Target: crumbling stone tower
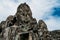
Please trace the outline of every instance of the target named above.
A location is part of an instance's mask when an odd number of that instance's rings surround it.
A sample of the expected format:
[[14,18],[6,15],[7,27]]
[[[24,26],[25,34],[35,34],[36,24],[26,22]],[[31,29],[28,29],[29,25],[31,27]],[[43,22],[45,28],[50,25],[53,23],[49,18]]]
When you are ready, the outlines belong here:
[[36,19],[32,17],[32,13],[30,7],[25,3],[21,4],[20,4],[17,9],[17,11],[15,15],[11,15],[7,17],[6,21],[2,21],[0,24],[0,33],[2,37],[2,40],[53,40],[49,37],[51,37],[49,34],[47,27],[47,26],[43,20],[39,20],[38,23]]

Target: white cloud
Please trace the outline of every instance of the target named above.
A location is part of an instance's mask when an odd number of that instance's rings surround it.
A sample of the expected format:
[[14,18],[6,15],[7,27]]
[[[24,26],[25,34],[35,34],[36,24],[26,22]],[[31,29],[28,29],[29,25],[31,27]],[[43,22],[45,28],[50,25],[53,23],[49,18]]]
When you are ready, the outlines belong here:
[[[14,15],[16,12],[16,10],[19,4],[22,3],[26,2],[30,7],[32,11],[33,15],[33,18],[34,16],[37,20],[42,19],[46,22],[47,25],[49,30],[51,30],[60,29],[59,27],[60,25],[59,24],[60,22],[59,21],[60,19],[58,17],[58,19],[51,16],[51,15],[53,11],[51,11],[52,7],[56,6],[58,4],[59,5],[57,2],[56,4],[56,0],[16,0],[18,1],[14,0],[0,0],[0,21],[5,20],[6,19],[8,15]],[[48,16],[49,19],[45,20]],[[58,22],[57,23],[57,21],[58,21]]]
[[0,0],[0,21],[4,20],[10,15],[11,15],[15,14],[17,6],[17,4],[9,0]]
[[60,18],[55,18],[51,16],[51,18],[50,16],[48,20],[45,20],[46,25],[47,23],[48,30],[52,31],[50,30],[56,30],[60,29],[60,20],[59,22]]
[[[33,13],[33,17],[36,17],[38,19],[42,19],[43,17],[46,13],[46,12],[50,11],[50,9],[54,6],[56,1],[52,1],[52,0],[49,2],[49,0],[37,0],[39,1],[35,0],[32,0],[31,4],[30,5]],[[48,14],[49,14],[49,13],[48,12]]]

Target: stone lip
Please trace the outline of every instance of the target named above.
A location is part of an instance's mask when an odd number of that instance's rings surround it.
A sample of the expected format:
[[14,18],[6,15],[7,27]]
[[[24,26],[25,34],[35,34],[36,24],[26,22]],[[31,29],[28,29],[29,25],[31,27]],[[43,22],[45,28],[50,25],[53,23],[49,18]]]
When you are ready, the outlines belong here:
[[17,11],[15,15],[12,15],[8,16],[6,20],[1,22],[0,25],[0,40],[60,40],[60,30],[54,31],[49,31],[47,27],[47,26],[43,20],[39,20],[38,23],[35,17],[34,19],[32,16],[32,12],[30,8],[26,3],[23,3],[19,5],[17,9]]

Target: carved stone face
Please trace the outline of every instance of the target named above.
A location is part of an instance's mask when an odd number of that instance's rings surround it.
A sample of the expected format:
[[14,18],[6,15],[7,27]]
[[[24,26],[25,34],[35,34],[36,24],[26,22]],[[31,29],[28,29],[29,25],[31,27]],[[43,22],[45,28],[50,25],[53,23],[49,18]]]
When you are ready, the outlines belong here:
[[32,13],[29,7],[26,3],[19,5],[18,10],[17,8],[17,13],[16,14],[18,19],[23,21],[26,20],[30,20],[31,16],[32,18]]
[[25,12],[26,10],[26,12],[30,11],[30,7],[25,3],[20,5],[19,5],[17,9],[17,11],[20,11]]
[[17,20],[16,17],[10,16],[9,16],[6,21],[6,25],[9,26],[15,25],[13,24],[16,23]]
[[13,20],[13,16],[12,15],[8,16],[8,18],[6,20],[6,25],[7,27],[12,25],[11,19],[12,20]]
[[38,24],[40,28],[47,28],[47,26],[43,20],[39,20]]
[[6,21],[9,20],[13,20],[13,16],[11,15],[7,17],[9,18],[6,19]]

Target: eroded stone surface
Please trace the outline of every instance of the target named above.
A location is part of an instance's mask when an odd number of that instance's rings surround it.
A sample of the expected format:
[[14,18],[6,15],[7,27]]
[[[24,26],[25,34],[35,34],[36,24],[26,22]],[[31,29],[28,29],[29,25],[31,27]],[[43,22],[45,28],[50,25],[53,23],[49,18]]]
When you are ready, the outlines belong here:
[[0,24],[0,39],[3,40],[60,40],[60,31],[58,32],[59,31],[53,32],[48,31],[47,26],[43,20],[39,20],[38,23],[35,17],[34,19],[32,16],[32,13],[30,7],[25,3],[23,3],[19,5],[17,9],[17,11],[15,15],[11,15],[7,17],[6,21],[2,21]]

